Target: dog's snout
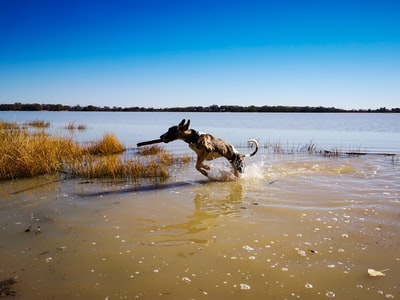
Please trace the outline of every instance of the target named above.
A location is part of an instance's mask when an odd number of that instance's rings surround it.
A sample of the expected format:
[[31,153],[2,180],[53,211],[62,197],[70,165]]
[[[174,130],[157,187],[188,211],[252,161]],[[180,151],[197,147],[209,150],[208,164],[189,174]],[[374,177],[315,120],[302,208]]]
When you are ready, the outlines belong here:
[[164,143],[168,143],[170,141],[166,140],[165,136],[167,135],[165,134],[164,134],[160,136],[160,138]]
[[240,173],[244,173],[244,163],[241,157],[240,156],[236,156],[232,161],[231,159],[231,163],[235,170],[236,170]]
[[160,136],[160,138],[164,143],[168,143],[176,139],[172,138],[171,138],[170,134],[168,132]]

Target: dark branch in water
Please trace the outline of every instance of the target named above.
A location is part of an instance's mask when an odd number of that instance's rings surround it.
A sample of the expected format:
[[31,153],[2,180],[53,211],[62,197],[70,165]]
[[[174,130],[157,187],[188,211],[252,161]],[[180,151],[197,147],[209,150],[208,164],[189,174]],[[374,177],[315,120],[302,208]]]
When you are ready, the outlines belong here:
[[390,156],[394,156],[397,154],[393,153],[389,153],[381,152],[383,153],[377,152],[346,152],[345,154],[350,156],[354,156],[369,155],[373,155]]
[[340,155],[357,156],[373,155],[382,156],[388,156],[393,157],[397,155],[396,153],[378,152],[366,152],[356,151],[342,152],[338,151],[324,150],[324,155],[327,156],[340,156]]

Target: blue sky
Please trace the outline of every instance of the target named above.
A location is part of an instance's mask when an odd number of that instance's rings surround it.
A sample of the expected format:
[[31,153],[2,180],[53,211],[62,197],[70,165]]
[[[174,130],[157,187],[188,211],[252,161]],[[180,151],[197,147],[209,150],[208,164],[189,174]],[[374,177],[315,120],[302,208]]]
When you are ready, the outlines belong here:
[[168,107],[174,106],[247,105],[332,106],[345,109],[360,108],[400,107],[400,0],[363,1],[339,0],[302,1],[298,0],[254,1],[178,0],[108,1],[0,0],[0,103],[59,103],[73,105]]

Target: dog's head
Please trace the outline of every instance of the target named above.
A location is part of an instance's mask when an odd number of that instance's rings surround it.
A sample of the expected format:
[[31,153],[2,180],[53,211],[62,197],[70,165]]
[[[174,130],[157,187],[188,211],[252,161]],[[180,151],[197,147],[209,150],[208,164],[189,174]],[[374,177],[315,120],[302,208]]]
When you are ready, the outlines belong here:
[[237,154],[234,159],[230,160],[231,164],[235,171],[239,171],[237,172],[242,173],[244,172],[244,162],[243,155],[239,154]]
[[170,127],[168,131],[160,136],[160,138],[164,143],[168,143],[175,140],[184,138],[184,132],[189,129],[190,121],[189,119],[186,123],[185,119],[184,119],[178,124],[180,125]]

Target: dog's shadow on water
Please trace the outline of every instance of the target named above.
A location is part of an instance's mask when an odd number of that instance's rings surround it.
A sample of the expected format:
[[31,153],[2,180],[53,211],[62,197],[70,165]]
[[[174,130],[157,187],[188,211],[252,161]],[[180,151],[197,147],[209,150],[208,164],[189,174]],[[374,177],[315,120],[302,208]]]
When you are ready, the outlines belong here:
[[[159,191],[163,190],[167,190],[192,186],[201,186],[214,182],[206,179],[202,180],[190,181],[183,181],[170,183],[144,184],[138,184],[134,186],[119,189],[115,190],[102,191],[92,192],[86,192],[74,193],[81,197],[97,197],[118,194],[134,193],[141,192],[141,193]],[[90,184],[90,182],[81,182],[81,184]]]
[[[216,169],[215,171],[209,172],[207,178],[197,180],[193,180],[173,182],[155,182],[157,183],[150,182],[144,183],[146,182],[142,181],[135,183],[131,186],[123,188],[111,190],[90,192],[84,192],[74,193],[78,196],[83,197],[96,197],[116,194],[137,193],[153,192],[154,191],[170,190],[187,187],[203,186],[214,183],[219,182],[223,183],[236,182],[240,181],[230,170]],[[83,181],[79,184],[91,184],[91,181]]]
[[[190,181],[184,181],[161,183],[146,183],[140,182],[129,187],[112,190],[91,192],[86,192],[74,193],[81,197],[96,197],[117,194],[154,192],[155,191],[170,190],[187,187],[206,186],[210,184],[217,183],[233,183],[237,182],[239,185],[242,180],[241,178],[237,178],[231,171],[222,169],[216,169],[218,170],[209,173],[207,179],[202,179]],[[90,184],[90,181],[85,181],[80,184]]]

